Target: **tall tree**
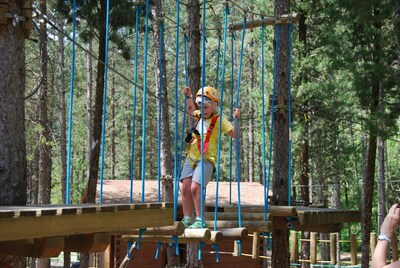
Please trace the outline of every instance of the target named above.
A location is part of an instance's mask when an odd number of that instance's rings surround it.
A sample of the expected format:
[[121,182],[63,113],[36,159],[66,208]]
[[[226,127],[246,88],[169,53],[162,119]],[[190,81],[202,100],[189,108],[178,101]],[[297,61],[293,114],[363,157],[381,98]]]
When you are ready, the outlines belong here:
[[[24,32],[20,23],[13,24],[11,20],[1,21],[0,28],[0,130],[0,205],[25,205],[27,200],[26,189],[26,174],[27,170],[26,155],[26,146],[24,120],[25,66],[25,41]],[[0,255],[0,267],[26,267],[25,258]],[[23,1],[9,0],[8,12],[15,14],[22,14]]]
[[[93,121],[92,142],[90,149],[89,176],[85,191],[82,197],[82,201],[86,203],[94,203],[96,195],[97,182],[99,171],[100,148],[102,127],[103,109],[105,61],[106,13],[107,0],[93,1],[89,1],[77,0],[77,17],[83,20],[87,27],[80,28],[81,38],[87,42],[90,37],[96,36],[98,39],[98,56],[95,89]],[[113,41],[121,52],[123,57],[127,59],[130,57],[130,50],[126,40],[126,33],[129,27],[134,25],[135,19],[133,8],[133,3],[129,1],[120,1],[115,0],[110,1],[109,26],[110,24],[109,37],[110,41]],[[67,16],[70,16],[71,4],[64,1],[57,0],[57,10]]]
[[[273,160],[274,164],[273,171],[273,187],[274,201],[276,205],[288,205],[288,173],[288,147],[289,143],[288,112],[283,109],[279,109],[276,113],[274,119],[274,142],[273,149],[274,153]],[[276,88],[276,99],[281,107],[288,103],[288,68],[289,60],[288,55],[289,25],[280,25],[280,32],[274,37],[279,39],[279,43],[275,43],[275,46],[278,46],[276,51],[277,55],[274,55],[278,58],[277,65],[275,86]],[[286,227],[281,229],[274,229],[272,234],[274,241],[280,241],[272,244],[272,267],[289,267],[289,237],[289,231]],[[274,15],[278,17],[284,14],[289,14],[290,10],[290,2],[287,0],[275,0],[275,8]]]

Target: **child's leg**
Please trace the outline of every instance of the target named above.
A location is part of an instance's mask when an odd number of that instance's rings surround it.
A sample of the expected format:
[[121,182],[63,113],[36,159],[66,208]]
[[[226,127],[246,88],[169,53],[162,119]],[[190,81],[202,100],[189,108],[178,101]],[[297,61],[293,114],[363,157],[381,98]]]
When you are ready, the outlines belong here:
[[192,179],[193,178],[189,177],[182,180],[182,203],[183,215],[191,217],[193,214],[193,199],[191,189]]
[[198,217],[202,216],[201,215],[201,206],[200,208],[201,202],[201,187],[198,183],[194,182],[192,182],[191,185],[191,189],[190,189],[194,204],[196,215]]

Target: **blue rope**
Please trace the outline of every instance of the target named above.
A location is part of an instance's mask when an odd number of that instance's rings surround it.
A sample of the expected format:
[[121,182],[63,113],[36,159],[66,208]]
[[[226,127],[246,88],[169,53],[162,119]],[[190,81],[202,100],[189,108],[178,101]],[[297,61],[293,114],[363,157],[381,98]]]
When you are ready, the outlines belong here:
[[198,258],[199,261],[201,261],[202,257],[202,249],[205,245],[205,241],[204,243],[203,241],[199,243]]
[[162,242],[157,242],[157,249],[156,250],[155,259],[158,259],[159,253],[160,250],[163,244]]
[[275,106],[276,88],[277,68],[278,55],[279,39],[280,28],[280,24],[278,24],[276,28],[276,45],[274,59],[274,63],[273,84],[273,92],[272,96],[271,113],[271,121],[270,134],[269,149],[270,147],[269,156],[268,179],[267,184],[267,185],[268,190],[270,185],[271,171],[272,154],[273,150],[272,144],[273,142],[274,121],[275,111]]
[[268,207],[268,197],[269,189],[267,189],[266,174],[266,157],[265,134],[265,83],[264,79],[265,77],[264,73],[265,67],[265,59],[264,55],[265,53],[264,49],[265,41],[265,29],[264,18],[263,15],[261,18],[262,22],[262,26],[261,55],[261,64],[262,68],[261,79],[262,94],[261,92],[262,98],[262,146],[263,150],[262,151],[263,170],[263,174],[264,196],[264,221],[268,220],[267,219]]
[[293,26],[294,25],[290,24],[289,29],[289,43],[288,52],[289,56],[288,71],[288,115],[289,133],[288,164],[288,204],[290,207],[291,203],[291,193],[292,177],[291,173],[292,151],[292,103],[291,82],[291,65],[292,59],[291,61],[292,47],[292,38]]
[[240,240],[236,240],[236,242],[238,246],[238,256],[241,256],[242,254],[242,241]]
[[136,11],[135,34],[135,45],[134,68],[134,76],[133,99],[133,106],[132,121],[131,144],[131,151],[130,176],[130,203],[133,203],[133,188],[134,166],[135,154],[134,156],[135,148],[135,138],[136,118],[137,96],[137,82],[138,74],[137,76],[138,70],[138,39],[139,31],[138,33],[139,23],[139,12],[140,6],[136,6]]
[[[179,159],[177,173],[177,178],[179,179],[180,177],[181,165],[183,157],[183,146],[185,134],[185,130],[186,114],[187,112],[186,97],[183,101],[183,106],[184,104],[183,110],[183,114],[181,130],[181,135],[179,156],[178,159]],[[185,71],[184,69],[185,77],[185,86],[189,85],[188,84],[188,74],[187,69],[188,71],[187,64],[187,41],[188,39],[186,34],[184,34],[184,65]],[[176,195],[176,200],[174,198],[174,202],[176,201],[177,203],[178,198]]]
[[72,126],[73,122],[72,119],[74,88],[74,84],[75,62],[75,50],[76,28],[76,0],[73,0],[73,23],[72,34],[73,32],[72,41],[72,60],[71,64],[70,85],[70,94],[69,109],[68,132],[67,156],[67,163],[66,186],[66,191],[65,195],[66,199],[66,204],[70,204],[70,187],[71,181],[70,176],[71,178],[71,153],[72,131]]
[[[175,66],[175,116],[174,120],[175,128],[176,130],[178,127],[178,116],[179,118],[178,109],[179,97],[178,92],[178,88],[179,60],[179,38],[180,16],[180,0],[177,0],[177,5],[176,18],[177,22],[176,27],[176,43]],[[177,154],[178,136],[178,131],[174,131],[174,173],[175,185],[174,183],[175,189],[175,196],[178,196],[178,191],[179,179],[177,175],[178,173],[177,168],[178,170],[178,158]],[[175,222],[177,219],[177,202],[174,202],[174,216]]]
[[[231,113],[230,119],[231,123],[233,120],[233,113],[234,101],[233,103],[234,97],[234,41],[235,39],[233,31],[231,34],[231,83],[230,110],[230,115]],[[230,153],[229,157],[230,161],[229,170],[229,204],[233,203],[232,202],[232,175],[233,155],[233,138],[230,138],[230,148],[229,153]]]
[[158,102],[158,106],[159,104],[158,111],[158,178],[158,202],[161,202],[161,124],[162,118],[161,120],[162,95],[162,91],[163,67],[162,63],[163,51],[163,37],[164,25],[162,21],[160,23],[160,34],[159,41],[160,45],[159,52],[159,81]]
[[[242,227],[241,212],[241,204],[240,183],[241,178],[240,169],[240,150],[239,137],[236,137],[235,142],[236,140],[236,167],[237,173],[238,197],[238,219],[239,227]],[[241,75],[242,69],[243,55],[244,47],[244,43],[246,24],[246,17],[244,17],[241,44],[240,61],[239,65],[238,78],[236,96],[236,103],[235,107],[238,108],[239,104],[240,89]],[[238,118],[235,118],[235,133],[239,133],[238,124]]]
[[219,263],[220,261],[220,257],[218,244],[214,243],[213,245],[212,243],[212,249],[214,249],[216,253],[216,262]]
[[217,159],[216,176],[216,196],[215,200],[214,221],[214,231],[216,231],[217,227],[218,212],[219,188],[219,179],[220,165],[221,137],[221,133],[223,112],[223,100],[225,85],[225,73],[226,51],[227,29],[229,10],[229,9],[228,5],[225,5],[224,28],[224,44],[223,53],[222,68],[222,72],[221,77],[222,75],[221,87],[220,108],[219,112],[220,116],[219,120],[218,139]]
[[177,235],[173,235],[172,238],[173,242],[174,242],[173,244],[175,248],[175,255],[178,256],[179,254],[179,248],[178,237]]
[[103,117],[102,122],[101,145],[101,156],[100,179],[100,203],[103,203],[103,183],[104,171],[104,167],[105,137],[106,120],[107,110],[107,92],[108,70],[108,58],[109,36],[109,11],[110,7],[109,0],[107,0],[106,3],[106,27],[105,32],[106,30],[105,41],[105,63],[104,80],[103,103]]
[[217,58],[216,74],[215,87],[216,88],[218,88],[219,70],[219,66],[220,54],[220,50],[221,38],[220,31],[218,31],[218,41]]
[[[201,124],[201,189],[205,188],[204,187],[204,135],[203,131],[204,127],[204,88],[206,80],[205,72],[206,58],[206,49],[205,45],[206,39],[206,0],[203,1],[202,20],[202,85],[201,87],[202,91],[201,114],[201,119],[202,117]],[[204,211],[204,199],[202,195],[201,194],[202,197],[200,201],[201,219],[202,219],[201,223],[201,227],[203,227]]]
[[145,33],[144,40],[145,38],[144,59],[144,67],[143,74],[144,72],[143,81],[143,105],[142,128],[142,172],[141,176],[142,180],[142,202],[145,202],[145,189],[146,159],[146,123],[147,101],[147,63],[148,41],[148,34],[149,6],[149,0],[146,0],[146,14]]

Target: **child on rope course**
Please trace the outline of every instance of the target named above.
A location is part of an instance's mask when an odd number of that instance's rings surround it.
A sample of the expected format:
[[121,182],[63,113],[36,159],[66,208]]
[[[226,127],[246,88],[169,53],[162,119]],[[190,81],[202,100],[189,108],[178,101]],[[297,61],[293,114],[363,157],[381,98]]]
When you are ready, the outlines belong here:
[[[219,110],[220,100],[218,91],[212,87],[207,86],[197,92],[195,101],[200,110],[196,110],[190,88],[186,87],[184,93],[186,97],[188,113],[197,119],[197,121],[186,139],[188,146],[186,153],[186,159],[182,171],[180,179],[182,183],[182,206],[184,216],[182,220],[185,227],[194,228],[208,228],[201,218],[201,181],[202,177],[201,170],[201,131],[203,134],[204,176],[203,187],[205,189],[212,176],[217,159],[219,123],[220,119]],[[221,131],[227,134],[233,138],[239,137],[239,133],[235,133],[235,127],[223,116],[222,118]],[[240,114],[239,109],[235,109],[233,113],[233,118],[239,118]],[[202,101],[204,102],[204,116],[201,115],[201,109]],[[196,218],[193,221],[193,205],[195,209]]]

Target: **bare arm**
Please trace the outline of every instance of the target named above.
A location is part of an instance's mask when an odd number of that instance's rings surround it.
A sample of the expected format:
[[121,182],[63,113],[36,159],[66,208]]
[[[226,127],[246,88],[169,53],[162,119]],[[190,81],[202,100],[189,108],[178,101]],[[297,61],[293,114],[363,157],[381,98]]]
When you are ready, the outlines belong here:
[[[389,242],[384,240],[378,240],[378,242],[372,257],[372,261],[371,266],[373,268],[400,268],[400,261],[395,262],[387,265],[387,253],[390,246]],[[391,239],[394,235],[395,231],[398,229],[398,225],[400,218],[400,209],[396,203],[390,209],[381,226],[380,233],[385,235]]]
[[193,112],[195,111],[196,107],[193,98],[193,94],[192,96],[191,91],[189,87],[185,87],[184,89],[184,93],[186,100],[187,109],[187,113],[192,116],[193,116]]
[[[228,134],[230,136],[233,138],[239,137],[240,135],[239,126],[239,122],[238,120],[234,120],[234,122],[233,126],[234,126],[233,130],[229,131]],[[240,110],[238,109],[234,109],[233,116],[233,117],[238,119],[239,117],[240,119]],[[238,124],[236,127],[236,123]],[[236,132],[237,129],[237,134]]]

